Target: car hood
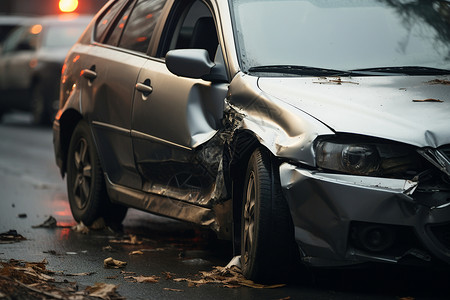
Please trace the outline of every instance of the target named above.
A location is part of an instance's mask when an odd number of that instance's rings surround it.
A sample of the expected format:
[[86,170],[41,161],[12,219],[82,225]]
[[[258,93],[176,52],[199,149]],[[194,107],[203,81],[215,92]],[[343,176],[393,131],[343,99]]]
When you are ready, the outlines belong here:
[[279,99],[312,116],[337,132],[359,134],[393,140],[415,145],[421,147],[427,146],[436,147],[450,143],[450,76],[378,76],[376,77],[335,77],[319,78],[315,77],[259,78],[258,83],[259,88],[266,94]]

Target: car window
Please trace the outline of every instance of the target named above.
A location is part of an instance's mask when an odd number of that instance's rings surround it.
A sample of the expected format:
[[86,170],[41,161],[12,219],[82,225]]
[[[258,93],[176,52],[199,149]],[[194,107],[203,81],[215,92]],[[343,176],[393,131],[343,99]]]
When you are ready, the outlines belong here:
[[160,16],[166,0],[155,0],[151,1],[145,0],[138,0],[129,18],[124,30],[119,46],[120,47],[140,52],[146,53],[150,41],[154,30]]
[[169,31],[171,33],[169,38],[170,44],[162,47],[166,49],[163,50],[161,56],[165,56],[168,50],[190,48],[204,49],[208,51],[213,61],[218,44],[217,33],[212,15],[207,6],[202,1],[198,0],[197,1],[193,1],[191,5],[184,7],[183,11],[177,12],[178,18],[173,18],[179,20],[174,24],[169,25],[172,27]]
[[107,37],[104,42],[111,45],[116,46],[119,42],[120,39],[122,35],[122,33],[128,20],[130,14],[133,7],[132,3],[129,3],[129,4],[120,16],[116,20],[110,31],[109,35]]
[[95,41],[101,42],[103,38],[106,33],[106,31],[110,26],[114,20],[117,14],[125,4],[128,0],[119,0],[111,6],[98,21],[96,25],[95,32]]
[[12,32],[9,37],[5,41],[2,51],[4,53],[16,51],[21,50],[32,50],[36,48],[38,35],[39,35],[41,31],[37,30],[35,26],[30,27],[21,27]]

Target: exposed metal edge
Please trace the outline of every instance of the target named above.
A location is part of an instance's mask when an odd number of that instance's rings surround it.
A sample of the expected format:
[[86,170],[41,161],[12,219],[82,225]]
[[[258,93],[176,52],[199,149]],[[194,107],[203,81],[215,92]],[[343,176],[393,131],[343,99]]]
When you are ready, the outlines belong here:
[[134,208],[156,214],[205,226],[208,226],[215,230],[217,226],[216,217],[214,211],[208,208],[203,207],[184,202],[179,201],[163,196],[147,193],[145,193],[132,189],[114,184],[106,177],[106,184],[109,195],[112,201],[124,204]]
[[117,126],[101,122],[97,121],[92,121],[92,124],[96,126],[105,128],[120,132],[121,133],[125,135],[130,135],[130,130]]
[[162,143],[181,148],[187,150],[192,150],[192,148],[180,145],[166,140],[149,135],[138,131],[132,130],[131,131],[131,136],[137,138],[143,139],[147,139]]

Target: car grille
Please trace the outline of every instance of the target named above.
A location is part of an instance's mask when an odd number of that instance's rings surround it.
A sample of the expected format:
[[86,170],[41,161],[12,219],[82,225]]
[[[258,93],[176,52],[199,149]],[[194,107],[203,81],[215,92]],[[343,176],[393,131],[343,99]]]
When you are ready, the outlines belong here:
[[430,228],[431,231],[434,236],[443,246],[449,250],[450,250],[450,223],[446,223],[448,224],[435,225],[431,225]]

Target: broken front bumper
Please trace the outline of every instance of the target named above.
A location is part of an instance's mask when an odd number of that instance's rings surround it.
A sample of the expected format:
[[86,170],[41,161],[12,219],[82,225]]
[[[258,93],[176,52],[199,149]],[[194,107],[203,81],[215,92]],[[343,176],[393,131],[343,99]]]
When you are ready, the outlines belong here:
[[[450,263],[450,203],[434,207],[421,204],[414,199],[417,183],[404,180],[334,174],[306,170],[284,162],[279,169],[282,188],[289,205],[295,228],[295,236],[305,263],[317,266],[332,266],[347,265],[372,261],[379,261],[395,263],[411,258],[423,262],[431,262],[436,258]],[[367,233],[367,238],[372,239],[376,246],[381,244],[381,247],[364,247],[364,240],[360,243],[357,239],[364,239],[359,232]],[[407,231],[411,233],[412,238],[407,237]],[[416,239],[415,243],[410,241]]]

